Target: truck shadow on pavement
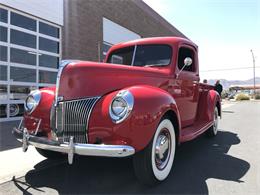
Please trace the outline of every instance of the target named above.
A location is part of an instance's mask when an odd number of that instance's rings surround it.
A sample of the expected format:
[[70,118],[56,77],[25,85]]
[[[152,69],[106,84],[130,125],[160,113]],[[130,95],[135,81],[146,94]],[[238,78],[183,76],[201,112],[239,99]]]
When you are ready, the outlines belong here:
[[206,180],[211,178],[236,182],[244,182],[239,179],[246,174],[250,167],[249,163],[241,159],[231,156],[227,153],[232,145],[236,145],[240,143],[238,135],[228,131],[220,131],[215,138],[209,139],[203,136],[193,141],[182,144],[178,149],[173,167],[168,179],[159,185],[152,187],[146,187],[139,183],[135,178],[131,158],[118,159],[108,158],[86,157],[76,157],[73,165],[68,165],[65,161],[57,164],[49,160],[45,160],[36,165],[34,170],[28,172],[25,177],[25,185],[16,180],[14,180],[16,186],[21,190],[22,185],[24,186],[23,190],[24,194],[29,194],[28,188],[42,191],[44,187],[54,189],[60,194],[94,194],[98,193],[139,194],[208,194],[208,189]]

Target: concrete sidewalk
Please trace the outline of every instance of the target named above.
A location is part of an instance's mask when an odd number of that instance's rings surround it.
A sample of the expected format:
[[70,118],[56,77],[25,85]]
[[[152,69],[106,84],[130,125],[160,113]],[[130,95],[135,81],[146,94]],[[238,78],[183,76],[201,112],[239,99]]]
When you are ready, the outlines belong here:
[[0,184],[5,182],[7,181],[11,181],[14,175],[17,179],[18,178],[25,175],[28,171],[28,170],[32,170],[34,169],[34,165],[44,160],[45,158],[39,154],[38,153],[34,147],[29,147],[27,152],[25,153],[23,152],[21,147],[19,148],[13,149],[0,152]]

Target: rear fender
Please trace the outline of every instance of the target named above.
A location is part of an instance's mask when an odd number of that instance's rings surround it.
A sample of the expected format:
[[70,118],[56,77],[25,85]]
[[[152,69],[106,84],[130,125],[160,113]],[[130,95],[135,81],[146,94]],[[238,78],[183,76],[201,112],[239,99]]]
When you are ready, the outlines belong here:
[[221,117],[221,99],[219,94],[214,90],[209,90],[207,98],[207,117],[209,121],[213,121],[214,117],[214,110],[216,106],[218,109],[219,116]]

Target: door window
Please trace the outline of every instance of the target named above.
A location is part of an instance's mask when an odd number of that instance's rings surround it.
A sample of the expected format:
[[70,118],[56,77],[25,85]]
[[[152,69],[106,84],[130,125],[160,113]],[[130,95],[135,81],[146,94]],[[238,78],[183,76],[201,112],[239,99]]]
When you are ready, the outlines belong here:
[[186,71],[195,72],[195,67],[194,52],[193,50],[185,47],[183,47],[179,49],[178,62],[178,68],[181,70],[182,69],[184,65],[184,61],[186,57],[190,57],[192,60],[192,65],[188,66],[187,66],[182,70]]

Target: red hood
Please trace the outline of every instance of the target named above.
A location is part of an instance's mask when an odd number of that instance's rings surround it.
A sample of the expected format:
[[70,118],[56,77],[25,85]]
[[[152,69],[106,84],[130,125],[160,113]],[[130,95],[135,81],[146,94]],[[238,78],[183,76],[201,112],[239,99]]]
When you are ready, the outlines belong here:
[[168,76],[170,73],[170,66],[164,67],[137,67],[104,63],[89,62],[85,61],[79,62],[74,62],[66,66],[63,71],[60,79],[59,96],[63,96],[65,101],[66,100],[76,99],[88,97],[101,96],[112,91],[118,90],[123,88],[128,87],[135,85],[148,85],[155,86],[163,88],[167,81]]

